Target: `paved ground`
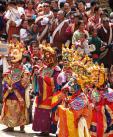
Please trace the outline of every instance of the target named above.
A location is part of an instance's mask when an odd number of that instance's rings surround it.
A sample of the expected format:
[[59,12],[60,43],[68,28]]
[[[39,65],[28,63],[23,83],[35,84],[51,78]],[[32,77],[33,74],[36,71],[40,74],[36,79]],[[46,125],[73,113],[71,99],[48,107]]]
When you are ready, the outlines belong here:
[[[19,128],[18,127],[14,129],[16,130],[13,132],[6,132],[2,131],[6,128],[5,126],[0,124],[0,137],[39,137],[36,133],[32,131],[32,127],[33,126],[29,125],[25,127],[25,132],[27,133],[19,133]],[[55,135],[50,135],[50,137],[55,137]],[[39,136],[42,137],[44,136]]]

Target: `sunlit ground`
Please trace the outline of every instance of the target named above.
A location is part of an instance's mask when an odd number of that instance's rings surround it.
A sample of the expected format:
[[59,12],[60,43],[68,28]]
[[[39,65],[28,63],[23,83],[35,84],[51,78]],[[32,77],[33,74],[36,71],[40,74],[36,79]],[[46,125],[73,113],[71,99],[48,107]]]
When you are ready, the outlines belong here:
[[[14,131],[15,132],[6,132],[2,131],[6,128],[7,128],[7,127],[1,124],[0,125],[0,137],[39,137],[38,134],[35,134],[37,133],[32,130],[32,125],[29,125],[25,126],[25,133],[20,133],[19,131],[19,127],[16,127]],[[50,137],[55,137],[55,135],[50,134]],[[39,136],[42,137],[44,136]]]

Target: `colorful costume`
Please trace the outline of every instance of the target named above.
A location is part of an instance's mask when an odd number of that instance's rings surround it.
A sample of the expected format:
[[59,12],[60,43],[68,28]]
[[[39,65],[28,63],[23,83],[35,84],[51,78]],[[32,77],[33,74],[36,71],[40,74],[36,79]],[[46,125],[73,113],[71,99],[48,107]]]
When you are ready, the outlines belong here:
[[52,110],[51,104],[51,100],[53,95],[54,89],[55,91],[54,80],[54,72],[53,65],[55,62],[55,51],[48,45],[46,46],[45,44],[45,48],[43,45],[43,52],[44,56],[43,61],[44,59],[44,64],[47,66],[41,70],[43,71],[40,72],[38,77],[36,78],[38,79],[37,81],[39,86],[38,95],[36,97],[36,104],[34,116],[33,125],[33,129],[34,131],[38,131],[46,133],[50,133],[51,131],[50,132],[51,126],[51,108]]
[[[89,131],[91,120],[92,113],[92,109],[90,108],[90,104],[88,100],[87,93],[86,95],[82,92],[84,92],[84,86],[89,80],[90,82],[88,69],[89,69],[92,62],[89,58],[88,56],[84,56],[74,50],[74,48],[73,46],[70,50],[68,47],[63,47],[62,53],[64,64],[64,69],[62,69],[66,71],[60,73],[57,79],[60,81],[58,82],[62,84],[66,83],[62,88],[62,94],[66,94],[65,95],[61,95],[62,98],[64,103],[58,107],[58,132],[57,130],[58,137],[84,137],[84,135],[88,137],[90,137]],[[66,74],[67,72],[72,75],[68,75]],[[74,54],[74,58],[73,56]]]
[[96,102],[95,106],[93,110],[92,123],[91,122],[90,132],[92,137],[104,137],[102,136],[112,137],[113,135],[112,130],[113,132],[113,117],[112,119],[113,115],[112,113],[113,109],[113,91],[110,91],[110,93],[108,88],[108,91],[104,90],[102,94],[100,93],[101,91],[102,90],[98,91],[97,92],[97,97],[95,98],[99,98],[99,101],[96,100]]
[[[22,54],[24,50],[24,49],[20,43],[17,43],[15,46],[12,42],[11,44],[9,44],[9,51],[11,58],[11,66],[10,71],[6,72],[4,72],[3,87],[3,106],[1,116],[1,122],[7,126],[12,128],[18,126],[23,126],[29,123],[29,118],[28,114],[27,109],[29,106],[28,95],[28,91],[30,76],[29,72],[25,72],[21,65],[20,65],[21,63],[20,62],[22,58]],[[3,60],[3,68],[7,69],[5,68],[7,67],[6,60]]]
[[92,137],[102,137],[106,136],[107,137],[111,137],[113,136],[112,132],[113,128],[112,121],[113,113],[112,115],[113,107],[113,103],[112,105],[113,99],[113,90],[107,87],[105,82],[106,80],[106,75],[105,70],[103,65],[102,65],[98,67],[96,65],[95,69],[92,72],[92,83],[94,84],[94,88],[90,90],[89,94],[90,93],[89,97],[94,106],[93,108],[92,115],[92,119],[90,129],[90,133]]
[[44,76],[44,78],[41,76],[38,77],[39,87],[39,96],[36,97],[36,105],[34,117],[33,126],[33,130],[35,131],[48,132],[49,134],[50,130],[51,122],[51,116],[50,118],[51,112],[51,98],[53,94],[54,86],[54,82],[52,77],[50,77]]
[[[90,135],[88,129],[90,126],[92,112],[90,108],[88,106],[87,98],[84,93],[83,94],[78,84],[74,84],[71,80],[66,87],[65,85],[63,90],[67,92],[69,89],[69,93],[66,100],[67,100],[65,105],[60,105],[58,109],[59,121],[59,126],[58,136],[61,137],[79,137],[84,137],[85,134],[87,136],[85,137],[90,137]],[[71,84],[73,85],[70,85]]]

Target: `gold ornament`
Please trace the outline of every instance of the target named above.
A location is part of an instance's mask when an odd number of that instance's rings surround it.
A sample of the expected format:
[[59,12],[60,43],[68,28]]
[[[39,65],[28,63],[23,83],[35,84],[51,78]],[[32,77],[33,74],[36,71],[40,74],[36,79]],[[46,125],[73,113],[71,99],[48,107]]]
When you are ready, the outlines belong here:
[[62,53],[64,64],[65,67],[67,64],[67,68],[71,68],[73,72],[77,79],[78,83],[79,84],[80,84],[82,88],[85,88],[86,82],[88,85],[88,83],[92,85],[96,85],[94,86],[99,87],[103,85],[106,79],[106,75],[104,66],[103,64],[99,65],[100,64],[94,64],[92,58],[88,57],[88,55],[84,55],[79,52],[75,50],[73,46],[71,47],[73,48],[69,49],[69,46],[63,46],[62,51]]

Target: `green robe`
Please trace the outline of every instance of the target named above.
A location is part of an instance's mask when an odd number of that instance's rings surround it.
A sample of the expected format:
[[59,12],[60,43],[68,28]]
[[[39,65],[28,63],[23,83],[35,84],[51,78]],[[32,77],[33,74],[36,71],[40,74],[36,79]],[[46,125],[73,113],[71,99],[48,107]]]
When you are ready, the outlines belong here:
[[101,46],[101,39],[98,37],[90,37],[89,40],[89,44],[94,44],[96,48],[97,49],[93,52],[92,53],[94,62],[98,62],[99,64],[100,61],[99,56],[101,52],[100,50]]

